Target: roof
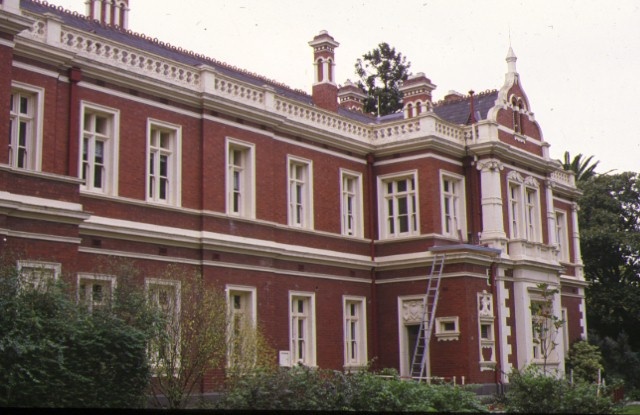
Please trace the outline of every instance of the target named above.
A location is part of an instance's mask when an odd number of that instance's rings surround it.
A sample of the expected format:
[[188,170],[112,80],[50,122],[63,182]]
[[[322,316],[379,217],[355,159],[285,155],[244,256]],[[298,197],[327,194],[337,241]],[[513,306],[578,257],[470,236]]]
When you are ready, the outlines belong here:
[[[37,0],[21,0],[21,8],[30,12],[37,14],[51,13],[58,17],[65,25],[138,49],[190,66],[206,65],[212,67],[221,74],[232,77],[240,81],[259,87],[267,85],[273,88],[278,95],[295,100],[308,105],[313,105],[312,97],[303,91],[292,88],[284,84],[200,54],[180,48],[129,30],[105,25],[96,20],[92,20],[82,14],[66,10],[62,7],[53,5]],[[469,118],[470,102],[468,96],[454,101],[441,101],[434,106],[434,111],[437,116],[448,122],[456,124],[466,124]],[[391,122],[403,119],[403,114],[400,112],[381,117],[375,117],[339,107],[338,114],[352,120],[368,124]],[[476,113],[476,120],[485,119],[490,108],[494,106],[497,96],[497,91],[488,91],[474,96],[474,109]]]
[[[456,124],[467,124],[470,114],[470,96],[465,96],[452,101],[439,101],[434,107],[434,113],[444,120]],[[497,90],[483,92],[473,96],[474,109],[476,122],[486,118],[489,110],[495,105],[498,95]]]

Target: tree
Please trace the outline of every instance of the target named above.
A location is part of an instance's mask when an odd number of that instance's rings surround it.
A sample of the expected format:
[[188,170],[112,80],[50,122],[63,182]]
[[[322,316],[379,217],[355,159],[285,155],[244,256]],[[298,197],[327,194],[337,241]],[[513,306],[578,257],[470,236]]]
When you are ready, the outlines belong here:
[[[0,358],[0,406],[89,407],[140,407],[144,405],[150,374],[146,356],[147,332],[125,321],[120,314],[109,309],[91,312],[69,295],[71,290],[62,282],[55,282],[51,279],[42,279],[33,284],[33,276],[24,275],[0,258]],[[122,305],[121,309],[133,309],[134,305]]]
[[563,169],[567,171],[571,171],[575,173],[575,177],[577,182],[579,183],[589,179],[596,174],[595,170],[600,161],[592,162],[593,156],[590,156],[584,160],[582,159],[583,155],[579,154],[572,159],[571,161],[570,154],[567,150],[564,154],[564,158]]
[[553,314],[553,303],[555,296],[560,291],[556,288],[552,288],[546,283],[540,283],[536,285],[540,292],[541,299],[532,301],[530,307],[532,319],[533,342],[537,347],[539,354],[543,361],[543,373],[546,373],[547,363],[550,356],[557,346],[556,339],[559,330],[565,322],[560,318]]
[[[214,286],[207,286],[200,273],[187,271],[172,265],[165,270],[161,280],[174,282],[174,284],[155,284],[147,286],[150,304],[158,310],[163,316],[159,324],[155,325],[155,335],[149,345],[149,357],[153,367],[154,377],[151,386],[157,404],[162,405],[161,398],[166,398],[169,408],[184,408],[197,390],[203,377],[208,370],[220,368],[226,361],[231,362],[227,368],[231,375],[242,375],[251,367],[267,365],[274,355],[270,350],[256,328],[247,324],[238,324],[230,313],[224,292]],[[242,353],[242,360],[235,357],[232,353]]]
[[579,381],[594,383],[598,382],[598,377],[604,368],[602,364],[602,355],[599,347],[583,340],[572,344],[568,354],[567,365],[571,368],[574,380]]
[[355,65],[355,71],[360,79],[357,84],[367,95],[365,102],[364,113],[376,113],[381,116],[396,112],[402,108],[402,95],[399,89],[399,82],[406,80],[410,74],[409,70],[411,63],[406,58],[387,43],[383,42],[376,48],[364,54],[362,58],[358,59]]
[[578,202],[581,208],[580,221],[581,247],[585,269],[585,277],[590,283],[586,293],[589,326],[603,337],[616,338],[619,332],[626,332],[629,336],[629,343],[633,350],[640,350],[640,333],[637,329],[640,325],[640,182],[637,174],[628,172],[614,175],[599,175],[583,183],[583,194]]

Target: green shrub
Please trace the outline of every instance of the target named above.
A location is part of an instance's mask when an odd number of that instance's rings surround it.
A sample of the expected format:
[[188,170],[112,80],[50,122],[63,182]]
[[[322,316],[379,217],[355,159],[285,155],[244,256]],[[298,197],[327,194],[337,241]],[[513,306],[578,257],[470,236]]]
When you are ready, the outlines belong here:
[[614,404],[609,395],[610,391],[606,388],[602,388],[598,392],[598,385],[579,381],[572,384],[567,380],[546,374],[536,367],[529,367],[521,371],[514,370],[510,375],[509,388],[506,395],[506,411],[510,413],[615,413],[620,411],[620,405]]
[[399,412],[403,411],[424,412],[481,412],[486,411],[474,394],[462,388],[449,385],[427,385],[411,381],[402,381],[395,371],[386,370],[383,377],[365,370],[347,374],[337,371],[314,369],[302,366],[290,368],[280,368],[275,371],[259,371],[234,381],[218,405],[221,409],[266,410],[332,410],[365,412],[372,411]]
[[589,344],[587,341],[580,341],[573,343],[569,351],[567,362],[570,370],[573,370],[573,377],[575,381],[596,382],[598,381],[599,370],[601,372],[604,368],[602,364],[602,355],[598,346]]
[[0,265],[0,406],[24,407],[29,406],[54,407],[130,407],[143,405],[149,376],[146,353],[146,337],[144,332],[129,325],[117,315],[107,311],[90,313],[69,296],[69,290],[61,283],[42,283],[32,287],[23,283],[15,267]]

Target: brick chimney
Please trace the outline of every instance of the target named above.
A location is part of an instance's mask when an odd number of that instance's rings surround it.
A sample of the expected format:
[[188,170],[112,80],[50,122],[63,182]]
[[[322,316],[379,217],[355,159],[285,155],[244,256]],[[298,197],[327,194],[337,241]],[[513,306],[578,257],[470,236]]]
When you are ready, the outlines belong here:
[[124,29],[128,29],[129,0],[86,0],[87,10],[87,14],[90,19],[97,20],[101,23],[107,26],[119,27]]
[[314,52],[315,79],[312,89],[312,98],[315,105],[321,108],[332,111],[337,112],[338,106],[338,89],[335,80],[335,60],[334,49],[340,45],[335,41],[333,37],[329,35],[327,31],[323,30],[308,43],[313,48]]
[[354,84],[348,79],[343,87],[339,88],[338,93],[339,105],[343,108],[354,111],[363,112],[364,106],[364,100],[366,99],[366,95],[363,90]]
[[432,92],[436,87],[424,73],[418,73],[409,77],[399,88],[403,95],[403,109],[405,118],[412,118],[421,114],[427,111],[431,111],[433,106],[432,101]]

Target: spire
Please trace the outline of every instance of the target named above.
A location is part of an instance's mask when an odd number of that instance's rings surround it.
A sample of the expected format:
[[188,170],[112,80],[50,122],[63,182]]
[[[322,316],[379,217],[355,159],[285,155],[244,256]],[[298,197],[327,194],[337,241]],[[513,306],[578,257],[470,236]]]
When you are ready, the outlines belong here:
[[507,65],[508,63],[508,73],[517,73],[516,66],[517,57],[516,56],[511,46],[510,45],[506,59]]

